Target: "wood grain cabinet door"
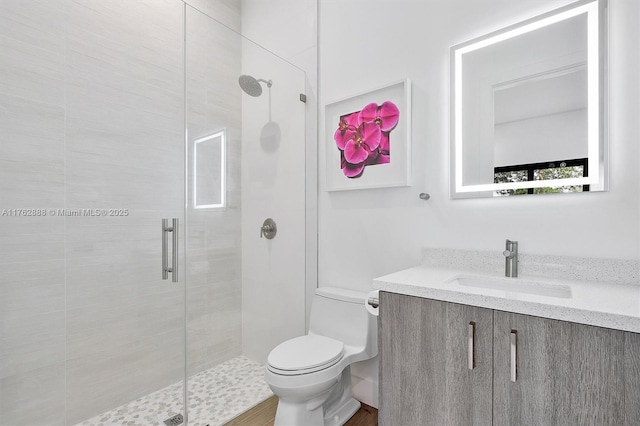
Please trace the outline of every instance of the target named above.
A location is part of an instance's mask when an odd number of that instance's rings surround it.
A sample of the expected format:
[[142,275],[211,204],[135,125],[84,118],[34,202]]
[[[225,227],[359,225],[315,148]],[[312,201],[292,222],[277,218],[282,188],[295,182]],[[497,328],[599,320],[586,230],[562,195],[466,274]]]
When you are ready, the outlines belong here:
[[640,425],[640,339],[638,334],[567,322],[504,312],[494,311],[494,425]]
[[492,358],[493,314],[492,310],[385,292],[380,292],[379,336],[380,370],[380,400],[379,419],[381,426],[476,425],[490,425],[492,421]]

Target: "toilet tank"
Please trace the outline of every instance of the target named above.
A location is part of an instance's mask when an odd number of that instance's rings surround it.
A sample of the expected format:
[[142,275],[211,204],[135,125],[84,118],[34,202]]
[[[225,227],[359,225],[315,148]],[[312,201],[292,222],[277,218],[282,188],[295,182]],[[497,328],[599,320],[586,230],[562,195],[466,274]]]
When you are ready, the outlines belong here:
[[346,345],[364,348],[366,353],[371,357],[377,355],[377,318],[369,313],[365,307],[367,294],[353,290],[334,287],[321,287],[316,290],[312,305],[309,326],[309,333],[333,338],[342,342]]

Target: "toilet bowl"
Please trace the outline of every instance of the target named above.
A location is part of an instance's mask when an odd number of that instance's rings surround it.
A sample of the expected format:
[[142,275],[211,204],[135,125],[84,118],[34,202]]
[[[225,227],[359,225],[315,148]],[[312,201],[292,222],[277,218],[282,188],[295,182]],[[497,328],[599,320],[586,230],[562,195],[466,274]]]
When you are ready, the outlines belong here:
[[334,426],[343,425],[360,407],[360,402],[352,397],[350,365],[355,362],[372,358],[377,355],[377,319],[365,309],[366,293],[334,287],[323,287],[316,290],[312,305],[308,334],[285,341],[272,350],[268,357],[264,379],[279,399],[275,421],[275,426]]

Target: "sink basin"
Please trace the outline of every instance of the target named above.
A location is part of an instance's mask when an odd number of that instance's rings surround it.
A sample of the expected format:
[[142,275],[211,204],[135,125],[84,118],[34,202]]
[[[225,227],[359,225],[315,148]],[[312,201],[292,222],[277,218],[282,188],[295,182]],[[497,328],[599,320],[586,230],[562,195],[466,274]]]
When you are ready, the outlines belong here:
[[462,286],[480,288],[516,293],[520,293],[551,297],[560,298],[571,298],[571,287],[567,285],[527,280],[523,280],[519,278],[509,278],[465,275],[460,275],[450,280],[450,284],[457,284]]

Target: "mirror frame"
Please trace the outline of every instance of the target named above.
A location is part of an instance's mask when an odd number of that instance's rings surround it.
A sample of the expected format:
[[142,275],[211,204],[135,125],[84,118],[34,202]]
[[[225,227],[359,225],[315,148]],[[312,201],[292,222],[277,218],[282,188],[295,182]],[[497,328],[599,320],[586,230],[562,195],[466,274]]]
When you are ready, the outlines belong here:
[[[451,170],[450,181],[451,199],[464,198],[493,197],[497,190],[510,190],[526,188],[557,187],[573,185],[590,185],[591,191],[608,191],[608,158],[606,134],[606,58],[607,0],[583,0],[571,3],[563,7],[454,46],[450,48],[450,164]],[[586,14],[588,39],[587,68],[588,72],[587,91],[588,125],[587,123],[589,177],[519,182],[464,185],[462,157],[463,144],[462,89],[463,55],[517,36],[518,36],[582,14]]]

